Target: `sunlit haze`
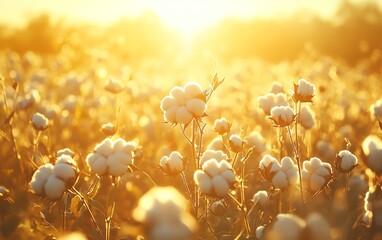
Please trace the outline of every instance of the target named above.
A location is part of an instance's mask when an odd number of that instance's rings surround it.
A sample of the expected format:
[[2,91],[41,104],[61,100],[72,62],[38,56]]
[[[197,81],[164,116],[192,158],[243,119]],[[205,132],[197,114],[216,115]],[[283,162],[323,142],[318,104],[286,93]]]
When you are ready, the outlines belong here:
[[189,35],[197,31],[210,26],[225,17],[232,16],[243,18],[260,17],[272,17],[282,15],[289,15],[296,11],[302,10],[315,13],[324,18],[328,18],[334,14],[338,7],[340,0],[323,0],[319,1],[311,0],[296,0],[292,1],[278,0],[212,0],[208,1],[198,0],[190,1],[168,0],[159,1],[153,0],[131,0],[127,1],[123,0],[96,0],[98,1],[86,0],[78,1],[74,0],[58,1],[36,0],[32,1],[22,0],[13,0],[10,4],[10,1],[0,0],[0,9],[7,9],[7,11],[3,11],[0,17],[0,22],[21,25],[27,17],[42,12],[46,12],[56,16],[64,16],[73,21],[81,20],[86,21],[94,21],[100,23],[109,23],[123,17],[127,17],[136,16],[145,12],[152,12],[159,16],[166,25],[186,35]]

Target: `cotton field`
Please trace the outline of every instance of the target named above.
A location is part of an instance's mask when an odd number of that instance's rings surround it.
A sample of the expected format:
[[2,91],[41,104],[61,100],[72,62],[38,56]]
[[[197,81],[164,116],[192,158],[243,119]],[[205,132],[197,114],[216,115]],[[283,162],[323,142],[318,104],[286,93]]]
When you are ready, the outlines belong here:
[[[148,43],[129,43],[137,48],[136,53],[123,41],[116,43],[111,38],[98,38],[93,32],[84,38],[73,36],[63,41],[59,51],[43,52],[34,47],[23,51],[17,47],[30,45],[13,43],[0,50],[0,144],[0,239],[49,239],[74,240],[149,239],[158,240],[199,239],[319,240],[366,239],[382,239],[382,69],[379,50],[353,64],[336,57],[309,49],[297,58],[273,62],[258,58],[213,59],[209,54],[176,56],[164,51],[161,57],[147,56],[137,47]],[[64,36],[67,32],[60,28],[56,34]],[[29,34],[42,33],[36,28]]]

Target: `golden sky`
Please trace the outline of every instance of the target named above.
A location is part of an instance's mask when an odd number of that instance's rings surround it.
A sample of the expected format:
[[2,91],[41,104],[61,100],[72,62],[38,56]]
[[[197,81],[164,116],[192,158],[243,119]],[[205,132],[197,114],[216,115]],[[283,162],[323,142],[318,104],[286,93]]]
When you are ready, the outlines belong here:
[[[325,18],[329,18],[336,10],[342,0],[187,0],[83,0],[0,0],[0,9],[2,9],[0,16],[0,22],[21,25],[27,17],[40,12],[48,12],[58,16],[64,16],[73,21],[81,20],[108,23],[124,16],[135,16],[147,11],[153,12],[160,16],[165,24],[185,34],[190,34],[209,26],[215,23],[221,19],[228,16],[233,16],[245,18],[256,17],[273,17],[283,15],[289,15],[298,10],[304,9],[316,13]],[[365,1],[378,1],[376,0],[362,0]],[[361,0],[351,0],[351,2],[359,1]],[[378,2],[382,5],[382,1]]]

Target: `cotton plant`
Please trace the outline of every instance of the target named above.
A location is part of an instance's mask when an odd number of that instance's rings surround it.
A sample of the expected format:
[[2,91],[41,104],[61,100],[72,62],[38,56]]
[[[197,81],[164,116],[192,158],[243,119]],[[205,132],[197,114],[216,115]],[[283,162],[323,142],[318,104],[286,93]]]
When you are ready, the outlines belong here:
[[229,121],[228,123],[228,120],[223,117],[224,118],[217,119],[215,120],[214,125],[214,131],[221,135],[222,135],[229,132],[231,125]]
[[290,186],[295,185],[298,181],[298,167],[294,164],[292,159],[288,157],[284,157],[281,161],[281,165],[278,160],[270,155],[266,155],[259,161],[259,166],[260,172],[264,179],[272,183],[273,186],[280,189],[286,189]]
[[143,225],[145,230],[144,234],[147,238],[155,240],[161,240],[194,239],[197,228],[196,221],[185,206],[186,206],[186,200],[181,193],[179,193],[174,187],[154,187],[142,196],[139,201],[133,212],[134,219]]
[[232,188],[235,183],[235,173],[231,165],[225,159],[219,162],[215,159],[210,159],[203,164],[201,169],[195,171],[194,176],[194,180],[197,185],[202,193],[209,196],[214,197],[220,198],[225,197],[229,193],[229,189]]
[[296,117],[296,115],[291,107],[287,106],[277,106],[272,108],[270,114],[270,118],[276,126],[283,127],[287,127],[291,125],[294,121]]
[[49,119],[42,114],[40,113],[35,113],[32,118],[31,121],[33,127],[38,131],[42,131],[46,130],[49,126]]
[[271,114],[271,110],[273,107],[286,106],[288,105],[287,99],[285,94],[283,93],[279,93],[275,94],[273,93],[269,93],[267,94],[259,97],[258,100],[260,107],[267,116],[268,116]]
[[348,150],[341,150],[337,155],[335,160],[334,162],[334,166],[339,172],[343,173],[347,173],[351,172],[354,168],[358,166],[358,158]]
[[133,142],[127,142],[123,139],[119,138],[113,141],[112,139],[106,138],[100,143],[95,146],[94,152],[89,154],[86,158],[87,164],[91,171],[95,173],[99,176],[110,175],[114,177],[118,177],[123,175],[129,170],[129,166],[134,163],[134,152],[137,148],[137,143]]
[[160,161],[159,166],[159,167],[164,174],[172,176],[177,175],[183,172],[185,168],[186,163],[185,159],[179,152],[175,151],[168,156],[163,156]]
[[265,208],[268,201],[268,192],[264,190],[260,190],[255,193],[252,199],[254,205],[259,207],[261,208]]
[[245,146],[245,143],[241,137],[238,135],[234,134],[229,137],[229,142],[230,150],[236,153],[242,152]]
[[309,191],[310,191],[314,193],[319,191],[327,185],[332,179],[332,175],[333,173],[331,165],[329,163],[323,162],[319,158],[315,157],[310,158],[310,159],[303,162],[303,168],[302,175],[303,187]]
[[161,108],[164,114],[164,118],[166,122],[174,124],[189,124],[193,118],[200,118],[205,116],[207,107],[206,101],[206,97],[202,88],[198,83],[192,82],[187,84],[183,87],[176,86],[170,91],[169,96],[166,96],[161,102]]
[[29,184],[31,191],[35,194],[49,199],[54,201],[60,199],[64,192],[71,188],[73,186],[77,179],[79,171],[77,164],[70,155],[62,154],[57,157],[55,164],[47,163],[41,166],[35,171]]

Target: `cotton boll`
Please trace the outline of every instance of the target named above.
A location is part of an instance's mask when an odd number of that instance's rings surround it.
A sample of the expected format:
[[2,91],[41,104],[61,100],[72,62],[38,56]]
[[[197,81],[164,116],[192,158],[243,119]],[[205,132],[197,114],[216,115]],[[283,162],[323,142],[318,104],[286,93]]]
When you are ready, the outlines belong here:
[[273,107],[274,107],[275,95],[273,93],[269,93],[264,96],[259,97],[258,100],[260,107],[264,112],[266,115],[270,115],[270,112]]
[[303,106],[301,109],[298,119],[298,122],[306,129],[310,129],[314,127],[315,123],[315,115],[313,111],[308,107],[307,106]]
[[113,142],[112,147],[112,152],[115,153],[123,151],[123,150],[126,145],[127,144],[125,140],[121,138],[119,138]]
[[275,95],[275,101],[274,106],[288,106],[287,98],[286,94],[282,93],[279,93]]
[[218,151],[212,150],[206,150],[202,155],[199,162],[201,166],[208,160],[212,158],[216,159],[219,162],[228,158],[226,154],[223,151],[219,150]]
[[256,238],[260,240],[263,240],[264,238],[264,234],[265,228],[264,226],[260,226],[256,228]]
[[65,181],[76,178],[77,177],[77,173],[76,172],[71,165],[64,163],[56,163],[53,169],[53,173],[59,178],[60,178]]
[[184,165],[183,158],[179,152],[172,152],[169,157],[165,156],[160,160],[160,164],[159,165],[162,171],[166,174],[171,175],[175,175],[181,173],[184,169]]
[[31,121],[34,128],[39,131],[42,131],[48,128],[49,120],[43,114],[39,113],[35,113],[33,116]]
[[219,163],[219,169],[221,173],[227,170],[232,170],[232,165],[229,163],[224,159],[222,159]]
[[374,172],[379,175],[382,173],[382,163],[381,158],[382,160],[382,142],[380,138],[374,135],[370,135],[363,141],[362,146],[363,153],[364,153],[366,157],[365,162],[368,167]]
[[271,119],[274,123],[276,125],[281,127],[285,127],[290,125],[294,121],[295,115],[292,109],[288,106],[276,106],[271,109]]
[[258,153],[262,153],[268,150],[268,147],[265,140],[262,135],[258,132],[256,131],[252,131],[245,139],[248,144],[249,147],[254,147],[254,151]]
[[229,137],[229,141],[231,149],[231,150],[237,153],[238,152],[242,151],[244,143],[243,142],[242,138],[240,136],[236,135],[232,135]]
[[329,175],[330,173],[330,172],[326,167],[322,166],[320,167],[318,167],[314,172],[319,175],[323,177],[325,177]]
[[116,79],[112,78],[109,78],[104,88],[108,91],[115,94],[121,92],[124,88],[121,83],[121,82]]
[[169,108],[164,114],[164,118],[166,122],[172,123],[176,123],[176,115],[178,108],[178,106],[173,106]]
[[382,99],[377,100],[374,104],[373,103],[370,107],[371,118],[374,120],[378,120],[382,121]]
[[316,192],[320,190],[324,185],[326,181],[325,180],[323,177],[314,173],[315,174],[312,174],[310,178],[310,182],[309,186],[312,191]]
[[288,180],[288,183],[292,185],[293,184],[297,184],[299,182],[298,175],[298,171],[297,167],[292,167],[294,168],[291,168],[285,171],[286,176]]
[[203,94],[203,91],[201,86],[200,85],[200,84],[193,82],[189,82],[191,83],[187,83],[184,87],[184,90],[186,97],[187,100],[189,100],[193,98],[196,98]]
[[225,171],[221,173],[221,175],[226,181],[229,185],[232,185],[235,181],[235,175],[233,171],[231,170],[225,170]]
[[208,144],[207,149],[214,150],[225,150],[225,146],[224,143],[220,137],[219,136],[215,138]]
[[50,199],[55,200],[61,197],[65,190],[66,190],[66,186],[64,181],[61,180],[54,175],[50,175],[47,180],[44,186],[45,195]]
[[166,96],[161,102],[160,108],[164,111],[166,111],[170,109],[172,107],[176,106],[176,107],[178,106],[177,102],[174,98],[170,96]]
[[187,111],[188,111],[194,114],[195,116],[200,117],[204,115],[206,108],[206,103],[199,99],[194,98],[196,99],[191,99],[186,102],[186,107]]
[[301,235],[304,228],[306,224],[302,219],[295,215],[289,214],[277,214],[277,219],[273,225],[271,231],[271,239],[280,240],[298,240]]
[[213,188],[216,195],[216,196],[221,197],[227,195],[229,188],[230,188],[227,182],[224,177],[220,176],[214,176],[212,180]]
[[107,157],[111,155],[113,150],[113,143],[111,139],[107,138],[101,142],[101,143],[97,145],[94,149],[95,152],[100,154],[104,156],[105,157]]
[[339,167],[342,172],[348,172],[352,169],[357,165],[358,161],[357,157],[347,150],[341,150],[338,155],[340,163],[338,167]]
[[115,158],[119,159],[120,162],[126,165],[129,165],[133,163],[133,157],[132,159],[131,155],[125,153],[125,152],[119,151],[121,152],[117,152],[111,155],[108,159],[108,161],[111,157],[115,157]]
[[216,119],[214,123],[214,131],[221,135],[228,132],[230,129],[230,123],[224,118],[219,118],[221,119]]
[[66,148],[59,150],[57,153],[57,157],[60,157],[62,155],[67,155],[71,157],[75,156],[74,155],[74,153],[71,149],[67,148]]
[[104,156],[100,156],[94,160],[93,165],[90,165],[92,170],[93,171],[97,174],[101,176],[105,174],[108,169],[107,160]]
[[[126,173],[128,168],[124,158],[126,156],[126,154],[120,153],[121,154],[116,153],[108,157],[107,161],[108,171],[111,175],[116,176],[120,176]],[[123,156],[124,154],[125,156]]]
[[187,108],[183,106],[184,107],[179,107],[176,112],[176,122],[182,124],[187,124],[192,121],[193,116],[187,109]]
[[130,155],[137,149],[138,145],[135,141],[128,141],[130,142],[126,142],[126,143],[122,150],[120,150],[127,154]]
[[310,159],[310,162],[312,169],[316,169],[322,166],[322,162],[319,158],[315,157],[314,157]]
[[178,87],[174,87],[170,92],[170,96],[172,96],[176,101],[179,106],[184,106],[186,102],[186,98],[184,90],[180,87],[176,86]]
[[289,157],[284,157],[283,159],[282,157],[281,164],[281,168],[285,171],[293,167],[294,167],[294,163],[292,159]]
[[49,176],[53,174],[53,165],[49,163],[48,163],[39,167],[34,173],[32,177],[32,180],[29,185],[33,193],[40,195],[43,194],[43,188],[45,183],[49,177]]
[[326,219],[321,215],[317,213],[312,213],[306,218],[307,227],[309,230],[311,239],[314,240],[330,240],[332,239],[330,233],[330,227]]
[[215,176],[219,174],[219,164],[215,159],[211,159],[207,161],[206,161],[202,166],[203,171],[207,173],[211,176]]
[[313,84],[309,82],[304,79],[300,79],[298,82],[298,84],[297,93],[304,96],[307,95],[307,96],[311,96],[315,94],[315,86]]
[[268,198],[268,193],[266,191],[262,190],[257,192],[256,192],[253,197],[253,201],[255,205],[257,205],[262,208],[266,206]]
[[195,182],[199,187],[202,193],[208,194],[211,192],[212,186],[212,181],[210,177],[204,172],[201,170],[196,170],[194,174],[194,180]]
[[283,171],[279,171],[273,176],[272,180],[272,184],[277,188],[283,189],[287,188],[288,184],[288,181],[286,176],[284,172]]
[[218,200],[220,201],[216,201],[211,204],[210,209],[210,210],[214,215],[219,216],[223,216],[226,211],[228,206],[226,204],[224,201],[225,200]]

